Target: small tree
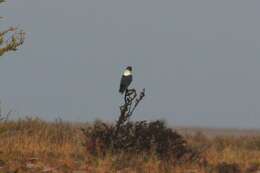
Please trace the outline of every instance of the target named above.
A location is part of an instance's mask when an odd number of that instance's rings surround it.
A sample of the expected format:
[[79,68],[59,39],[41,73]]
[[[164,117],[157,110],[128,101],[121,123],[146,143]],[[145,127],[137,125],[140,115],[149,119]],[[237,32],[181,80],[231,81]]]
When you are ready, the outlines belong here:
[[[11,27],[3,31],[0,31],[0,56],[4,55],[7,52],[12,51],[16,51],[18,47],[24,43],[25,36],[25,32],[22,30],[20,30],[16,27]],[[4,0],[0,0],[0,4],[4,2]],[[0,19],[2,18],[1,16]]]

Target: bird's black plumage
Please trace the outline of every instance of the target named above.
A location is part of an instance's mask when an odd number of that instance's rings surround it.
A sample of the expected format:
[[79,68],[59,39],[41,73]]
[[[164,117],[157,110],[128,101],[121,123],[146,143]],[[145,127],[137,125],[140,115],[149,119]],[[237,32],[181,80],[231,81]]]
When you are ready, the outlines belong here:
[[120,85],[119,91],[122,95],[123,94],[131,83],[132,81],[132,68],[133,67],[129,66],[124,70],[123,76],[122,74]]

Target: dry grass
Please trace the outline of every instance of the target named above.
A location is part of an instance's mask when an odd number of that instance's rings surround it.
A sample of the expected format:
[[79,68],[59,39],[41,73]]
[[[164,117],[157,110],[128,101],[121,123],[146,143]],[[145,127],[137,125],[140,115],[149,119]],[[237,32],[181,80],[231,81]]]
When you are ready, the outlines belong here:
[[165,172],[184,173],[189,173],[196,172],[201,173],[208,172],[217,173],[226,169],[231,173],[233,168],[222,168],[227,165],[240,168],[241,172],[252,172],[260,168],[260,136],[255,135],[253,136],[222,136],[208,137],[202,133],[198,133],[191,135],[185,135],[185,138],[192,147],[203,151],[202,156],[208,163],[202,161],[178,165],[168,162],[159,160],[156,156],[152,154],[148,155],[144,154],[143,155],[131,153],[132,154],[109,154],[104,157],[91,156],[87,151],[83,144],[85,140],[80,128],[83,124],[79,125],[63,122],[60,120],[53,122],[47,122],[37,119],[26,118],[22,120],[14,121],[0,122],[0,173],[9,172],[74,172],[79,171],[83,172],[104,173],[117,172],[126,173],[161,173]]
[[75,127],[71,124],[67,123],[57,120],[56,122],[50,123],[45,122],[38,119],[29,119],[15,121],[5,122],[0,123],[0,159],[6,163],[12,165],[16,165],[18,161],[18,163],[24,165],[28,164],[32,160],[39,162],[39,164],[45,165],[45,164],[51,167],[57,167],[57,166],[73,168],[79,164],[76,163],[84,161],[85,153],[84,149],[81,144],[81,140],[80,131]]

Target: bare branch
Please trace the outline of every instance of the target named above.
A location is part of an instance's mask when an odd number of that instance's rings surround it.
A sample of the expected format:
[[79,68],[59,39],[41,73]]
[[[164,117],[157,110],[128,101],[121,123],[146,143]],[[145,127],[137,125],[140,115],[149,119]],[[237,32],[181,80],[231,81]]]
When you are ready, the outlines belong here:
[[[18,47],[24,43],[25,36],[25,32],[23,30],[19,30],[19,32],[17,27],[10,27],[10,28],[4,31],[0,32],[0,45],[3,45],[0,48],[0,56],[1,56],[5,53],[9,51],[16,51]],[[12,35],[7,39],[5,39],[5,36],[10,33]]]
[[142,100],[145,95],[145,89],[143,89],[141,93],[140,93],[138,98],[137,99],[137,94],[135,89],[127,89],[125,93],[124,100],[124,104],[120,106],[120,115],[118,120],[116,124],[116,128],[115,135],[117,134],[120,129],[129,119],[132,115],[134,111],[138,105],[141,100]]

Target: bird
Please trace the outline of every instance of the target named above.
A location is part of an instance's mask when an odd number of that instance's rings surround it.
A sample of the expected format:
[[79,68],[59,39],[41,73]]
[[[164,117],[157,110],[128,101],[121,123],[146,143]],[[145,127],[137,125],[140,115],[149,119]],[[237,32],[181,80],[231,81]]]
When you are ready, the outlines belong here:
[[127,66],[123,72],[123,76],[122,74],[120,85],[119,91],[122,95],[125,91],[127,91],[129,85],[131,84],[132,80],[132,68],[133,67],[129,66],[128,67]]

